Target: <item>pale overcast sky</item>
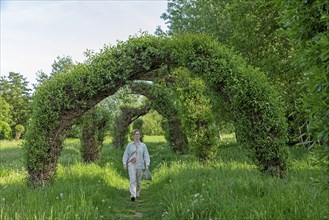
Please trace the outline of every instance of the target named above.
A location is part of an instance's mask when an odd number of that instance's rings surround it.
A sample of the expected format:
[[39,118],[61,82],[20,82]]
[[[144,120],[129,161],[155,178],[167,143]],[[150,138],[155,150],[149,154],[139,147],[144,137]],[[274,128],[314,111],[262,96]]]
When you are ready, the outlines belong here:
[[84,60],[83,52],[89,49],[97,51],[102,48],[105,44],[116,44],[116,40],[127,40],[129,35],[133,35],[142,31],[146,31],[153,34],[159,24],[163,30],[167,29],[164,21],[160,18],[161,14],[165,12],[167,7],[167,1],[163,0],[137,0],[133,1],[119,0],[115,1],[109,0],[68,0],[64,1],[44,0],[35,1],[25,0],[1,0],[1,70],[0,72],[1,76],[6,75],[11,71],[21,73],[31,84],[36,82],[36,71],[41,70],[47,73],[51,73],[51,65],[57,56],[71,56],[73,60],[81,62]]

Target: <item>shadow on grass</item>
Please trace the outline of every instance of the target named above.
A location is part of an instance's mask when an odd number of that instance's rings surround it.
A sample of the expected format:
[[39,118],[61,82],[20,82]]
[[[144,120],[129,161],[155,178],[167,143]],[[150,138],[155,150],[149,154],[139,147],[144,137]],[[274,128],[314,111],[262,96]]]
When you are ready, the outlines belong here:
[[11,162],[18,160],[19,160],[24,156],[24,152],[22,148],[18,147],[15,148],[3,149],[0,150],[0,162],[1,164]]
[[293,146],[295,147],[290,147],[289,149],[291,158],[292,158],[296,160],[305,160],[309,157],[311,152],[313,151],[311,150],[310,150],[304,147],[299,147]]
[[63,165],[64,166],[68,166],[73,165],[77,163],[82,163],[82,157],[80,151],[77,149],[67,148],[69,149],[63,149],[60,156],[58,160],[58,163]]

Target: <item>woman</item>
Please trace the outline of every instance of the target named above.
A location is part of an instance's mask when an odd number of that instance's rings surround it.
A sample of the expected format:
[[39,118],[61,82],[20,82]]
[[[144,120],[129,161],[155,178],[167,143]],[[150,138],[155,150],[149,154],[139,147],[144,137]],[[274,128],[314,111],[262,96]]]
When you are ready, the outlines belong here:
[[123,163],[124,169],[128,169],[129,176],[130,180],[130,187],[131,201],[135,201],[136,197],[139,197],[141,190],[141,185],[143,170],[146,169],[144,168],[149,169],[150,161],[150,157],[148,151],[148,150],[145,144],[141,142],[141,131],[137,129],[133,131],[133,137],[134,141],[129,143],[126,148],[123,157],[122,161]]

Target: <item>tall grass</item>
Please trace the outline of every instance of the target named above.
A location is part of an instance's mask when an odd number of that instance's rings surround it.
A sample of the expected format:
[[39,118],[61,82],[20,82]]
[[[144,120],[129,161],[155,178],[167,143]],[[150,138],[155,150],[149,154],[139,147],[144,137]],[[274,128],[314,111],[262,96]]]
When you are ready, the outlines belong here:
[[301,149],[291,149],[291,168],[284,179],[280,179],[261,174],[247,156],[248,152],[232,142],[232,137],[227,137],[218,150],[217,161],[201,165],[193,155],[178,156],[172,153],[162,137],[143,137],[151,154],[151,171],[153,175],[153,182],[143,182],[142,197],[135,202],[130,202],[128,174],[122,167],[121,159],[124,149],[113,149],[110,139],[106,139],[100,162],[89,164],[84,164],[81,159],[79,140],[73,139],[66,140],[63,152],[59,160],[57,176],[53,182],[41,189],[33,189],[26,186],[25,179],[27,175],[24,166],[23,151],[18,142],[0,141],[0,219],[136,219],[141,212],[144,219],[317,219],[328,219],[328,197],[313,180],[321,175],[320,168],[313,163],[314,158],[309,151]]

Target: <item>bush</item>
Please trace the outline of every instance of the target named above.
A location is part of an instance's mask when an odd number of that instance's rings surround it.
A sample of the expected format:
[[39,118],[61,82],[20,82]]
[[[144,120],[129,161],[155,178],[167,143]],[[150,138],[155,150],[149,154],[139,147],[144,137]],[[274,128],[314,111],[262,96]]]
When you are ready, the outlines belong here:
[[11,131],[10,125],[7,122],[1,121],[0,122],[0,140],[9,139],[10,139],[11,133],[12,129]]
[[161,125],[162,116],[155,111],[153,110],[152,109],[149,113],[142,117],[144,122],[143,125],[143,131],[144,135],[150,135],[148,136],[157,135],[163,135],[164,133],[162,128]]
[[19,124],[15,126],[16,133],[17,132],[21,132],[21,133],[25,131],[25,127],[22,125]]
[[22,125],[19,124],[15,126],[16,135],[15,136],[15,140],[19,140],[22,134],[25,130],[25,127]]

